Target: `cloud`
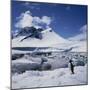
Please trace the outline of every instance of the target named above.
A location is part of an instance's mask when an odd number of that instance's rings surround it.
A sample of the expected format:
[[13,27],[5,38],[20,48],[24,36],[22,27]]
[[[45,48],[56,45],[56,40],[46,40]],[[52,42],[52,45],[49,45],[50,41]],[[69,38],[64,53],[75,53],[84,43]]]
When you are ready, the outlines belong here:
[[30,11],[26,11],[26,12],[21,14],[18,18],[19,19],[17,23],[16,22],[15,27],[20,28],[29,27],[27,26],[31,27],[32,25],[33,17],[31,16],[31,12]]
[[33,16],[33,24],[37,24],[42,22],[41,21],[40,17],[35,16],[34,18]]
[[80,32],[82,33],[75,35],[77,36],[75,36],[68,38],[68,40],[73,41],[83,41],[87,40],[87,25],[83,25],[80,29]]
[[39,17],[35,17],[37,16],[33,17],[33,26],[38,27],[40,27],[44,29],[49,28],[50,28],[51,21],[52,21],[50,17],[46,16],[42,16],[41,18]]
[[42,27],[48,28],[51,23],[51,18],[47,16],[42,16],[41,18],[39,17],[35,17],[37,16],[33,17],[33,26],[34,26],[38,27],[36,26],[40,27],[44,28]]
[[51,18],[46,16],[43,16],[41,20],[43,21],[41,22],[48,24],[46,25],[50,25],[51,21]]
[[24,12],[26,13],[20,13],[22,14],[18,17],[17,18],[17,23],[15,25],[16,28],[20,28],[29,27],[33,26],[37,28],[42,28],[40,27],[44,28],[42,27],[49,28],[49,26],[51,23],[51,18],[47,16],[42,16],[41,18],[36,16],[32,16],[31,12],[29,11]]
[[81,32],[86,33],[87,31],[87,25],[83,25],[80,29]]

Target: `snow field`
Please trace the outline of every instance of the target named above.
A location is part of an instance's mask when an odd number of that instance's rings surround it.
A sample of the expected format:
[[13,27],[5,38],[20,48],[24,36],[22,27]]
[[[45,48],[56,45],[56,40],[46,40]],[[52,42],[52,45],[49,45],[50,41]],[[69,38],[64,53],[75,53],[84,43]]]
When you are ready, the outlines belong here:
[[62,68],[49,71],[26,71],[25,73],[21,74],[14,74],[12,77],[12,87],[13,89],[22,88],[30,88],[41,87],[56,86],[72,85],[80,85],[87,84],[87,66],[79,66],[75,67],[75,74],[71,74],[71,71],[70,73],[69,68]]

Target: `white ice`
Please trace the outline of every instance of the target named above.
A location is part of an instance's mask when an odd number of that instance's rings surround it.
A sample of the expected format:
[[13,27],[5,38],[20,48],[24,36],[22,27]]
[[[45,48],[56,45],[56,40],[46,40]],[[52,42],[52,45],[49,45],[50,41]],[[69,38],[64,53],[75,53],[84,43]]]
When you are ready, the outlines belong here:
[[75,74],[71,74],[70,70],[68,69],[70,68],[63,68],[57,69],[50,71],[26,71],[25,73],[21,74],[14,74],[12,77],[12,87],[13,89],[22,88],[26,88],[41,87],[56,86],[72,85],[80,85],[87,84],[87,65],[85,66],[79,66],[75,67]]

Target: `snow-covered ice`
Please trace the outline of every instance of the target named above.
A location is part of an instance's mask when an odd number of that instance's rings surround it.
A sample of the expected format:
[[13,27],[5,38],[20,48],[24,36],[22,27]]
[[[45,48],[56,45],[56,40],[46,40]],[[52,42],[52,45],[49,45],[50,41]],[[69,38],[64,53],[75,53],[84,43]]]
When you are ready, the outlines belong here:
[[75,74],[71,74],[69,70],[69,68],[62,68],[49,71],[26,71],[25,73],[21,74],[14,74],[12,77],[12,87],[13,89],[22,88],[30,88],[41,87],[56,86],[72,85],[81,85],[89,83],[86,81],[88,81],[87,78],[87,66],[78,66],[76,67],[75,68]]

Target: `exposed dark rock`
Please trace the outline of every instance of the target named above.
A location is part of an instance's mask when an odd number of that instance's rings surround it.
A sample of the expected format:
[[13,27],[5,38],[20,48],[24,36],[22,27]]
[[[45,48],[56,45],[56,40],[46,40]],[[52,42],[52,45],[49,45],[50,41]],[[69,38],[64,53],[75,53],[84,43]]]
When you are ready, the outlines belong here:
[[12,56],[12,60],[15,60],[23,57],[25,55],[23,54],[13,54]]

